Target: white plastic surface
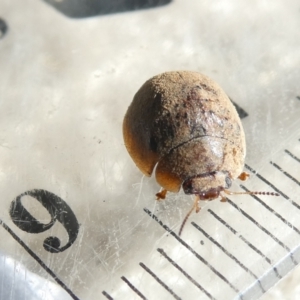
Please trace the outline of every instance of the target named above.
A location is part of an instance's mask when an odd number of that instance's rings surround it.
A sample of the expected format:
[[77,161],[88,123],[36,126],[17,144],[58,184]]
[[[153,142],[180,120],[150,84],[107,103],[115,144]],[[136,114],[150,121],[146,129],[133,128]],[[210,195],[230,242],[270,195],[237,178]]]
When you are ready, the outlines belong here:
[[[26,299],[50,299],[49,287],[55,285],[66,299],[142,299],[188,299],[256,299],[282,278],[300,262],[300,235],[295,229],[300,228],[300,212],[296,205],[300,205],[300,163],[289,154],[300,159],[300,86],[300,53],[299,49],[300,7],[298,1],[210,1],[176,0],[167,5],[149,9],[77,19],[69,18],[45,2],[25,0],[1,0],[0,5],[0,17],[7,22],[8,30],[0,40],[0,182],[1,197],[0,218],[41,260],[55,275],[49,273],[0,225],[0,249],[2,261],[10,261],[40,280],[44,296]],[[176,237],[183,218],[193,203],[193,198],[182,193],[168,195],[166,201],[155,202],[155,193],[160,189],[153,178],[144,178],[131,160],[124,146],[121,127],[124,114],[138,88],[150,77],[167,70],[190,70],[202,72],[220,84],[234,102],[249,114],[242,120],[247,138],[247,164],[269,182],[271,186],[254,174],[243,185],[250,190],[275,191],[274,187],[287,197],[257,197],[272,209],[270,210],[250,196],[230,196],[231,203],[210,202],[202,204],[202,210],[190,218],[181,238]],[[60,253],[49,253],[43,247],[43,241],[50,236],[58,236],[64,246],[68,241],[68,235],[59,221],[43,233],[33,234],[19,229],[13,222],[9,213],[11,203],[18,195],[34,189],[44,189],[63,199],[73,212],[80,226],[77,238],[71,247]],[[32,197],[23,197],[23,204],[37,220],[45,224],[50,222],[49,213]],[[11,286],[9,299],[25,299],[18,296],[17,287],[21,279],[16,270],[16,284]],[[69,296],[55,280],[56,275],[70,291]],[[4,293],[6,279],[1,274],[0,295]],[[237,181],[232,190],[242,190]],[[138,290],[131,289],[126,280]],[[202,229],[204,233],[197,229],[191,222]]]

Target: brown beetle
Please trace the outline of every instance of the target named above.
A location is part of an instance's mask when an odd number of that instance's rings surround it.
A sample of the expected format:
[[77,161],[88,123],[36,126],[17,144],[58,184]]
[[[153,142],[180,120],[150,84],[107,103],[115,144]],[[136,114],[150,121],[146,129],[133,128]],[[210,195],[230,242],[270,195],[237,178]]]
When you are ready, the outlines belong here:
[[[163,190],[157,194],[158,199],[164,199],[167,191],[178,192],[182,186],[185,194],[196,194],[195,204],[186,217],[180,229],[180,234],[186,220],[194,208],[199,211],[198,200],[212,200],[221,196],[222,201],[227,201],[222,192],[232,194],[227,190],[231,185],[233,180],[238,179],[245,180],[249,175],[243,172],[244,162],[246,151],[245,136],[240,119],[235,108],[223,90],[213,81],[200,73],[187,71],[175,71],[160,74],[146,81],[136,94],[125,116],[123,124],[123,134],[126,147],[130,155],[138,167],[146,175],[150,177],[156,165],[155,175],[157,182],[162,186]],[[262,194],[259,192],[244,192],[254,194]]]

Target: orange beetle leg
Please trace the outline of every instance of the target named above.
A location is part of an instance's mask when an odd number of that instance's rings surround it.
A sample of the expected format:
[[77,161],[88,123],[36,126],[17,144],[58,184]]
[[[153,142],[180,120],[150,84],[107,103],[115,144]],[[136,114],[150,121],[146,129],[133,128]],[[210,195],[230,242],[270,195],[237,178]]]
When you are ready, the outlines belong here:
[[157,196],[156,200],[160,201],[166,198],[167,190],[163,188],[162,187],[161,191],[156,194],[156,198]]
[[239,179],[243,181],[247,180],[250,175],[248,173],[244,172],[243,172],[238,176],[238,180]]

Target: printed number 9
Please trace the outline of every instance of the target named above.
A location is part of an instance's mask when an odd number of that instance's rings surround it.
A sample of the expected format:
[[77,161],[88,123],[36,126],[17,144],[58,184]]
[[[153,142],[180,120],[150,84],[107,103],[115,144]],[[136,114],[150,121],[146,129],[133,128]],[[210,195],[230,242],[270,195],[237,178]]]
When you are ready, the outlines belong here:
[[[51,228],[57,220],[63,225],[67,232],[69,237],[68,243],[64,246],[60,248],[60,241],[57,237],[51,236],[44,240],[43,246],[46,251],[53,253],[58,253],[63,251],[70,247],[73,244],[77,237],[79,229],[79,224],[74,214],[68,205],[61,198],[50,192],[40,189],[37,189],[28,191],[16,197],[16,199],[12,201],[10,209],[10,215],[15,225],[22,230],[31,233],[35,233],[35,234],[43,232]],[[35,219],[25,208],[22,204],[21,199],[24,196],[31,196],[44,206],[51,216],[51,221],[47,224],[42,223]]]

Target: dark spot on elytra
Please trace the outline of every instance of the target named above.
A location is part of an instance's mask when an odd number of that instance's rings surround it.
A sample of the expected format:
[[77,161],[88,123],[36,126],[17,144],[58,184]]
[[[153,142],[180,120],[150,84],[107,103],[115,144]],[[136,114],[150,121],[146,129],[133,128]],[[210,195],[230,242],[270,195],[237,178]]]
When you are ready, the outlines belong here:
[[150,148],[153,152],[157,152],[157,144],[156,140],[153,136],[151,137],[150,138]]
[[154,96],[154,102],[153,100],[151,105],[152,107],[148,110],[154,112],[156,111],[159,111],[161,106],[162,98],[161,94],[159,93]]
[[164,131],[166,139],[167,139],[167,137],[175,138],[174,137],[174,132],[172,127],[170,126],[168,126]]
[[199,101],[203,100],[201,99],[198,91],[196,90],[198,89],[192,88],[187,97],[187,101],[191,101],[191,100],[195,101]]
[[175,135],[175,132],[174,132],[176,128],[174,123],[170,123],[170,118],[167,118],[163,116],[159,116],[153,123],[153,125],[149,130],[151,134],[147,136],[149,136],[150,137],[148,143],[150,149],[154,152],[160,154],[162,154],[161,150],[162,152],[165,149],[169,148]]
[[181,118],[180,117],[180,114],[178,112],[175,117],[177,119]]
[[217,94],[216,91],[205,84],[201,84],[201,87],[205,90],[214,94]]
[[183,116],[185,118],[189,117],[187,116],[189,115],[185,112]]
[[[160,141],[163,143],[173,138],[174,138],[174,132],[173,125],[169,122],[170,120],[170,118],[159,118],[155,120],[153,130],[153,136],[154,136],[156,141]],[[157,146],[160,147],[160,145]]]
[[232,152],[233,154],[233,156],[236,156],[237,152],[237,151],[234,147]]
[[154,98],[155,101],[159,101],[160,102],[162,97],[160,93],[157,93]]

